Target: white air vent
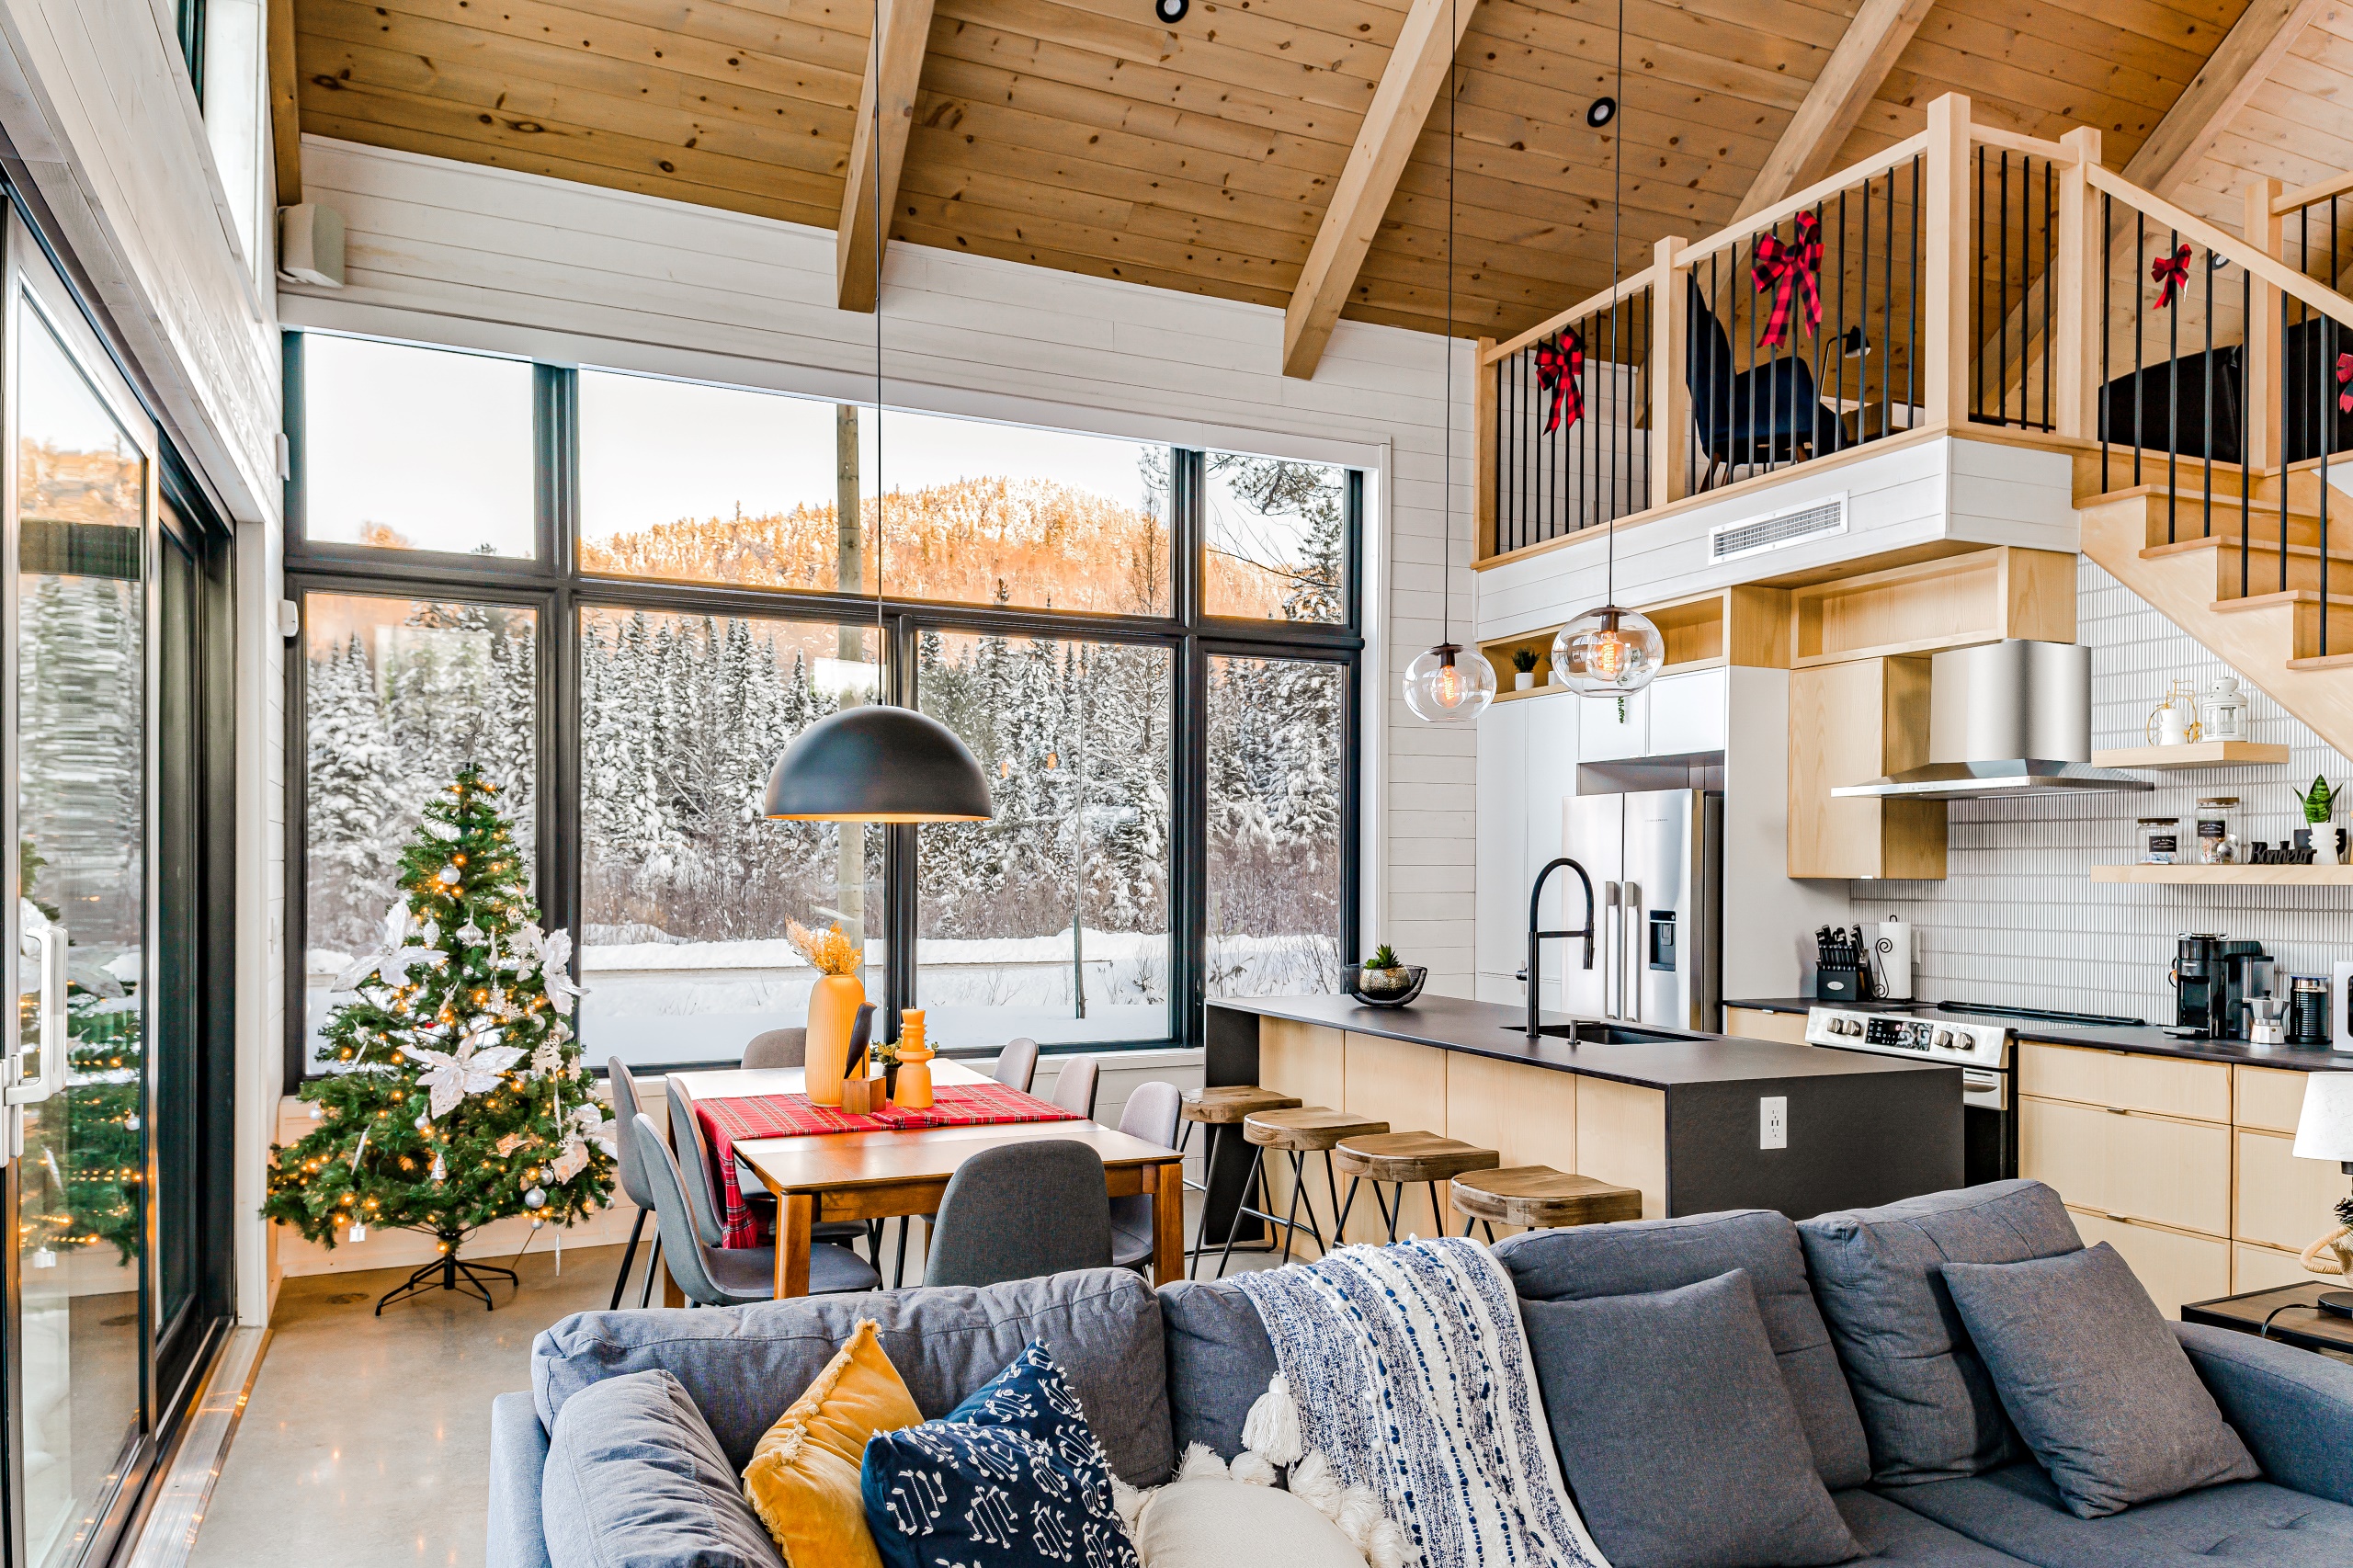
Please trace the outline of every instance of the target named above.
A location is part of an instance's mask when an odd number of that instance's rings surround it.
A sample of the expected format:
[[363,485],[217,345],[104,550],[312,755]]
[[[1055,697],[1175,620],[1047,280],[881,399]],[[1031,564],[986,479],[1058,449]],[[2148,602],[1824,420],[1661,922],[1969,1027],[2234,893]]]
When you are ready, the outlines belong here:
[[1781,548],[1808,539],[1846,532],[1847,493],[1839,494],[1710,529],[1711,562],[1719,562]]

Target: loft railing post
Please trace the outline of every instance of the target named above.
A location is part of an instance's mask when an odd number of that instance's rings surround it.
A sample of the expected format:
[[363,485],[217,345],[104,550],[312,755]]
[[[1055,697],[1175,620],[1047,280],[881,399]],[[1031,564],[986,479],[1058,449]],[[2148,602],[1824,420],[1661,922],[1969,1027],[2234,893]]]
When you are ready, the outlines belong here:
[[1474,476],[1474,555],[1481,560],[1500,552],[1495,532],[1498,465],[1501,461],[1496,387],[1497,369],[1490,360],[1496,345],[1493,338],[1478,338],[1473,361],[1474,411],[1473,432]]
[[1687,359],[1688,320],[1687,278],[1677,261],[1688,240],[1679,236],[1666,236],[1655,242],[1652,288],[1650,378],[1649,503],[1654,506],[1684,497],[1688,492],[1688,444],[1692,428]]
[[2086,169],[2100,161],[2101,133],[2097,128],[2079,127],[2063,135],[2061,142],[2077,160],[2060,170],[2052,357],[2054,427],[2058,435],[2095,440],[2097,433],[2098,271],[2101,248],[2092,229],[2099,221],[2099,205],[2089,186]]
[[1925,263],[1923,322],[1925,420],[1932,426],[1962,423],[1968,415],[1971,353],[1969,296],[1971,272],[1969,157],[1971,145],[1971,101],[1966,95],[1948,93],[1929,104],[1924,198]]
[[[2282,449],[2280,369],[2280,312],[2278,290],[2259,278],[2250,278],[2248,317],[2245,326],[2244,381],[2247,430],[2244,464],[2251,471],[2268,470],[2280,465]],[[2279,179],[2256,180],[2246,190],[2243,237],[2267,256],[2279,260],[2282,251],[2282,222],[2274,206],[2284,187]]]

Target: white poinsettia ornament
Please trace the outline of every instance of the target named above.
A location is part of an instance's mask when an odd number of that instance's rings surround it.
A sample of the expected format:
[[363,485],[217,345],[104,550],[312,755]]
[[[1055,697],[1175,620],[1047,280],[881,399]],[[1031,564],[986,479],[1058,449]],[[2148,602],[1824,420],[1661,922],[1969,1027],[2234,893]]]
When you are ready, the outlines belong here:
[[501,1046],[477,1051],[474,1041],[480,1037],[469,1035],[460,1040],[453,1053],[404,1045],[403,1053],[426,1065],[428,1070],[419,1075],[419,1084],[430,1090],[428,1115],[436,1120],[446,1115],[468,1096],[486,1093],[499,1085],[506,1072],[524,1054],[520,1047]]
[[[338,974],[333,987],[338,992],[354,990],[373,974],[394,985],[406,984],[413,967],[418,963],[446,963],[447,955],[438,949],[439,930],[434,920],[415,922],[405,902],[395,903],[387,915],[383,927],[383,950],[359,959]],[[409,939],[413,933],[417,938],[413,944]]]

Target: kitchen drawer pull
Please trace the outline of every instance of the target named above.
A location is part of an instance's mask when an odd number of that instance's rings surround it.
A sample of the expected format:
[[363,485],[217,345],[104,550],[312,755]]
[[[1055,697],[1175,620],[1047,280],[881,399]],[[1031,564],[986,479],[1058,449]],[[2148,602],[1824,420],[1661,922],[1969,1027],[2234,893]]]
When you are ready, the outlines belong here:
[[2131,1114],[2127,1108],[2115,1107],[2102,1108],[2109,1114],[2123,1116]]

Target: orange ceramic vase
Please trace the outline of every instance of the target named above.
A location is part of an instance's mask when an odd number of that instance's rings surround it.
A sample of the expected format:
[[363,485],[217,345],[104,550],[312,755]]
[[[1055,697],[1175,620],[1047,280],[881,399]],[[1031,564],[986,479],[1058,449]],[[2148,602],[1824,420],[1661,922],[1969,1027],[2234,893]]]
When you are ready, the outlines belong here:
[[[852,975],[824,975],[815,982],[809,1006],[804,1063],[805,1091],[813,1104],[840,1105],[842,1097],[842,1083],[853,1065],[847,1060],[858,1008],[866,1001],[861,983]],[[864,1062],[856,1064],[863,1075]]]

